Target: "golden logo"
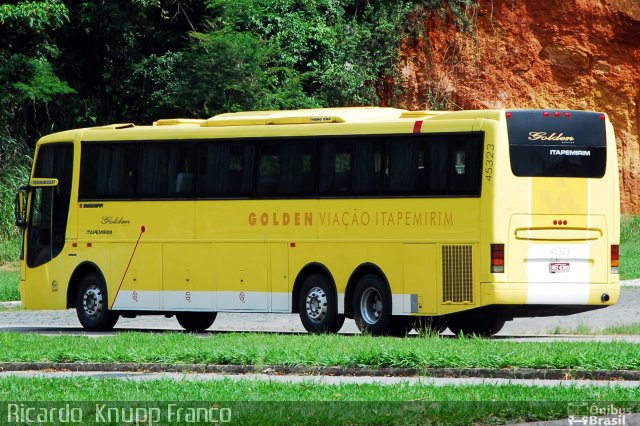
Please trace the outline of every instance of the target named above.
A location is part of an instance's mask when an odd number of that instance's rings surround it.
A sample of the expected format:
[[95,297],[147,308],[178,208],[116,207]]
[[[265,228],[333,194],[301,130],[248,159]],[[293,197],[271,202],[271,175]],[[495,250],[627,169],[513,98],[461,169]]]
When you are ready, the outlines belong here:
[[557,133],[553,133],[549,134],[546,132],[529,132],[528,139],[534,141],[547,141],[568,142],[572,142],[576,139],[572,136],[565,136],[563,132]]

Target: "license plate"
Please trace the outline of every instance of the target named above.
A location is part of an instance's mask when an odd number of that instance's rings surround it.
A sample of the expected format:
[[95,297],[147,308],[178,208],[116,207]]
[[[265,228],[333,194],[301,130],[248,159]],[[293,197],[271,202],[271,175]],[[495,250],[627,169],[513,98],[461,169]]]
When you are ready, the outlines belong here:
[[552,273],[565,273],[570,271],[570,263],[550,263],[549,266],[549,272]]

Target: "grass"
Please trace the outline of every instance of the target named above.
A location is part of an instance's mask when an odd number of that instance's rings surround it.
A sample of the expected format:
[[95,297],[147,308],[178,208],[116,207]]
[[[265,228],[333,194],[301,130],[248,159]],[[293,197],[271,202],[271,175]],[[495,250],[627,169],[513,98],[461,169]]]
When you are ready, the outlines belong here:
[[640,242],[627,242],[625,243],[621,243],[620,248],[620,279],[625,280],[640,279]]
[[640,323],[636,323],[634,324],[626,324],[608,327],[604,329],[595,330],[585,324],[580,324],[574,329],[564,329],[557,327],[549,332],[552,334],[559,335],[559,334],[580,335],[640,335]]
[[[259,380],[185,380],[177,381],[165,379],[141,381],[87,378],[31,378],[8,377],[0,379],[0,400],[22,403],[23,407],[40,406],[49,407],[81,407],[86,414],[85,423],[98,418],[89,414],[98,410],[104,402],[107,407],[122,407],[111,414],[123,416],[140,407],[159,407],[155,424],[168,424],[169,405],[172,401],[179,407],[216,408],[212,415],[219,416],[223,409],[234,424],[418,424],[423,425],[500,424],[565,418],[577,408],[575,402],[596,407],[608,407],[612,404],[629,412],[637,412],[640,407],[640,389],[613,386],[600,388],[579,386],[533,387],[514,385],[495,386],[487,385],[438,386],[421,384],[414,385],[404,384],[384,385],[370,384],[321,385],[311,381],[293,384]],[[139,411],[140,416],[135,424],[148,424],[141,419],[152,411]],[[0,404],[0,414],[5,418],[6,404]]]
[[4,270],[0,269],[0,302],[9,301],[16,301],[20,299],[19,286],[19,272],[11,270]]
[[21,333],[0,333],[0,362],[140,363],[252,365],[367,367],[372,368],[549,368],[596,371],[611,370],[640,370],[640,345],[627,342],[590,342],[587,346],[582,342],[518,342],[473,338],[456,339],[435,337],[423,338],[386,338],[357,335],[353,336],[329,335],[286,335],[255,333],[211,333],[205,337],[183,333],[155,333],[123,332],[116,335],[97,338],[85,336],[49,336]]
[[630,215],[624,216],[624,214],[621,218],[621,242],[625,243],[630,242],[640,243],[640,215]]
[[640,278],[640,215],[638,216],[623,216],[621,219],[620,269],[621,279],[626,280]]

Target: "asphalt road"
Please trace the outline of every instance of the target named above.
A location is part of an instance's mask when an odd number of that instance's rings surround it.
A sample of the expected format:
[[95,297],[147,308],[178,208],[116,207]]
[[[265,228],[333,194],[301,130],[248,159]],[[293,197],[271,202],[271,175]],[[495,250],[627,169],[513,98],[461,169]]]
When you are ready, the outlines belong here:
[[[616,305],[602,309],[568,316],[539,318],[520,318],[507,323],[497,337],[507,337],[545,336],[556,334],[558,330],[571,331],[582,325],[593,331],[617,325],[630,324],[640,324],[640,287],[622,287],[620,300]],[[14,331],[50,333],[82,333],[81,329],[74,310],[55,311],[0,310],[0,331]],[[251,331],[288,333],[301,333],[305,332],[297,314],[220,313],[210,331]],[[161,316],[141,316],[133,319],[121,318],[116,326],[115,331],[122,330],[182,330],[175,319]],[[359,333],[353,320],[347,320],[340,333]]]

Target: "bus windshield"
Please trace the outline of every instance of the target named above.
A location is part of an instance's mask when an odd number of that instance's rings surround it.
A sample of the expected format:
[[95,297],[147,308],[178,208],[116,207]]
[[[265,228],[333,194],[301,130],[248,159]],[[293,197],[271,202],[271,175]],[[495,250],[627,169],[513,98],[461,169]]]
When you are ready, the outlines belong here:
[[606,135],[604,115],[596,112],[523,110],[507,112],[507,121],[511,166],[514,175],[522,177],[559,177],[582,178],[600,178],[604,176],[606,165]]

